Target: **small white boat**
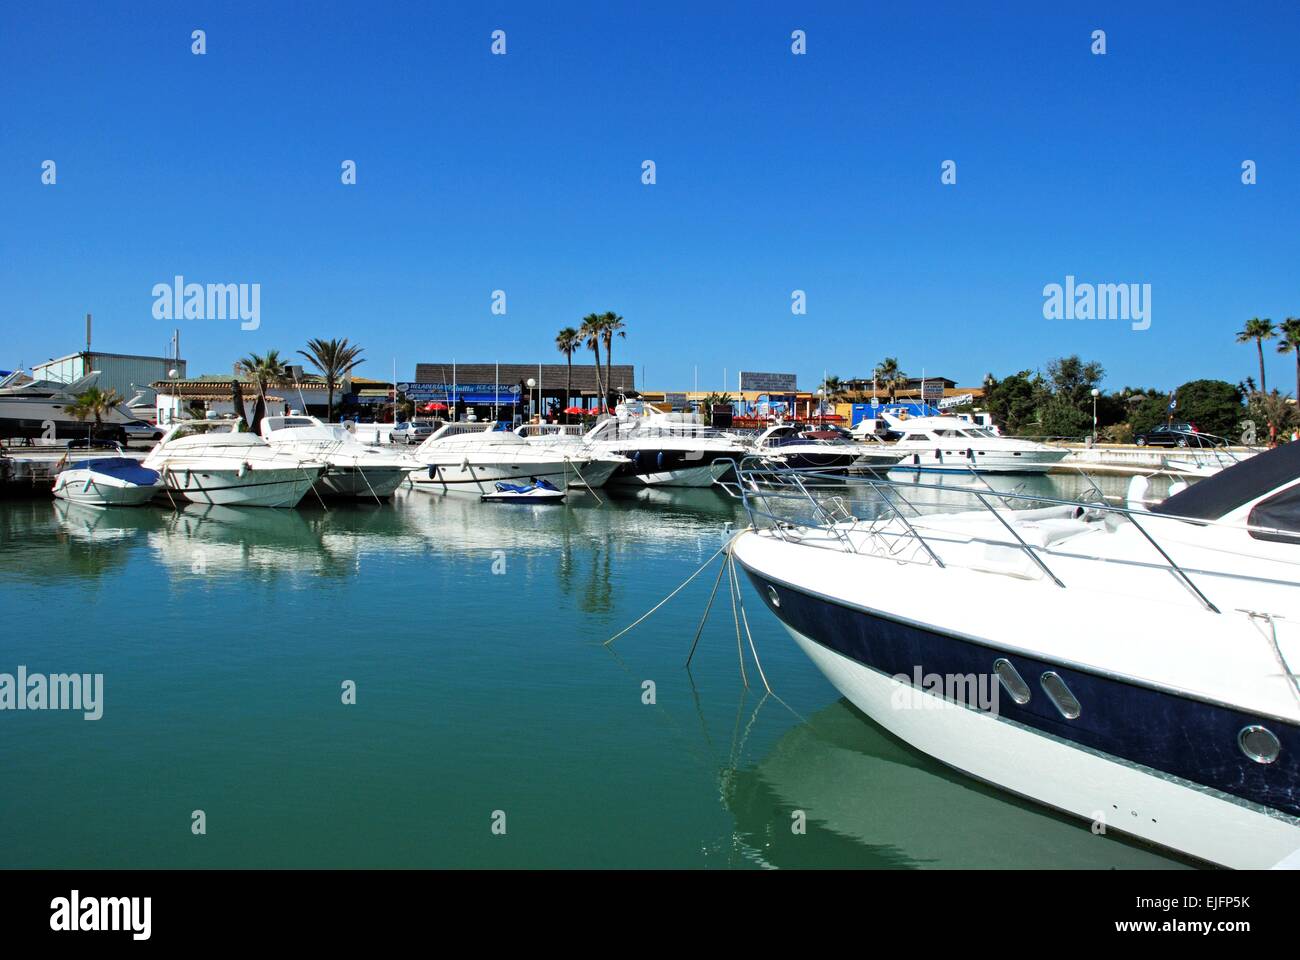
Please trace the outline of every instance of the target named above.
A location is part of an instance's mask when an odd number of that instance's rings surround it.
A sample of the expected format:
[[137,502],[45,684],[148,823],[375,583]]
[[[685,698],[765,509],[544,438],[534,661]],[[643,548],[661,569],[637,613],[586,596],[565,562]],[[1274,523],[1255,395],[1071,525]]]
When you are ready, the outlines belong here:
[[537,479],[526,485],[497,482],[495,491],[483,494],[480,498],[484,501],[522,503],[561,503],[565,497],[565,492],[543,479]]
[[137,460],[125,457],[109,457],[83,460],[72,463],[58,473],[53,485],[54,496],[68,501],[95,506],[132,506],[147,503],[163,489],[158,472],[145,467]]

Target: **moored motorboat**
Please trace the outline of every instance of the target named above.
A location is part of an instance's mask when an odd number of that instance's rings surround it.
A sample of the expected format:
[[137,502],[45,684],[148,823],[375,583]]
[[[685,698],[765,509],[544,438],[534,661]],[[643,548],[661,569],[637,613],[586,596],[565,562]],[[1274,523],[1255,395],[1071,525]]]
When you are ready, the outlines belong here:
[[842,503],[836,519],[817,509],[813,523],[791,522],[792,495],[775,511],[769,495],[741,483],[756,529],[737,535],[732,550],[767,606],[838,690],[889,732],[960,771],[1072,815],[1215,864],[1232,867],[1273,867],[1300,849],[1300,623],[1300,446],[1295,443],[1228,468],[1145,511],[1036,497],[1045,506],[1011,509],[1030,496],[971,489],[980,510],[919,515],[900,497],[889,507]]
[[563,491],[570,480],[586,472],[591,465],[590,459],[577,450],[534,445],[496,423],[448,423],[439,429],[416,449],[413,456],[421,465],[408,474],[414,489],[446,493],[468,493],[480,496],[495,493],[497,482],[526,483],[544,479]]
[[298,414],[265,417],[260,426],[261,435],[271,446],[305,459],[322,461],[328,467],[316,483],[317,491],[326,496],[357,499],[383,499],[391,496],[418,464],[413,458],[393,451],[363,444],[343,425],[324,424],[315,417]]
[[637,401],[626,401],[616,406],[616,415],[600,421],[584,436],[583,442],[591,455],[617,455],[627,460],[613,472],[609,484],[621,486],[707,487],[725,478],[749,450],[738,439],[703,423],[697,414],[662,413]]
[[901,456],[896,469],[933,472],[1018,473],[1045,473],[1068,456],[1069,450],[1032,441],[999,435],[990,428],[978,426],[954,416],[902,418],[884,412],[883,417],[892,432],[901,437],[889,447]]
[[903,455],[880,443],[856,442],[849,433],[838,428],[779,422],[770,426],[754,440],[753,453],[776,467],[839,474],[885,471],[896,465]]
[[162,488],[159,472],[142,466],[140,461],[126,457],[107,457],[80,460],[70,463],[57,474],[52,489],[54,496],[68,501],[96,506],[132,506],[148,503]]
[[175,424],[145,459],[144,465],[159,472],[166,492],[198,503],[291,508],[297,505],[326,471],[326,463],[275,448],[259,437],[243,430],[241,420],[192,420]]

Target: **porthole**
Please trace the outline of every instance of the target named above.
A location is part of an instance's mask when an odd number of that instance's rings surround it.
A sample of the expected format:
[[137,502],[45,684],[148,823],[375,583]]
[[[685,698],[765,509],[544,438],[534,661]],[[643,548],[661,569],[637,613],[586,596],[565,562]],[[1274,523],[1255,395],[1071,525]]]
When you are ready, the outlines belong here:
[[1031,692],[1029,687],[1015,668],[1007,659],[1001,658],[995,661],[994,669],[1002,687],[1012,698],[1017,704],[1025,704],[1030,700]]
[[1276,736],[1267,728],[1257,725],[1251,725],[1242,729],[1238,735],[1238,742],[1241,750],[1249,758],[1257,763],[1266,764],[1274,763],[1280,752],[1280,744]]
[[779,595],[773,586],[769,585],[767,589],[768,596],[771,603],[774,607],[780,607],[780,602]]
[[1042,688],[1062,716],[1068,719],[1075,719],[1081,714],[1081,706],[1061,677],[1053,671],[1049,671],[1042,674],[1040,681]]

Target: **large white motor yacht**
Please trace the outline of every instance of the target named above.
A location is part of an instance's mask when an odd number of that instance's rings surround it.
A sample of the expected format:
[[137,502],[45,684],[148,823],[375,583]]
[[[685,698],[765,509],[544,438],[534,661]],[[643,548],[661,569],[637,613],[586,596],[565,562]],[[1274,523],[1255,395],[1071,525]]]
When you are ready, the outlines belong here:
[[327,469],[327,465],[318,459],[274,447],[258,436],[244,430],[242,420],[185,420],[172,426],[144,461],[144,466],[160,473],[165,490],[196,503],[293,508],[297,505]]
[[885,412],[882,417],[892,431],[902,436],[891,448],[901,455],[897,469],[933,472],[1020,473],[1045,473],[1067,456],[1068,450],[1031,441],[1002,436],[987,428],[951,416],[900,418]]
[[21,382],[24,378],[22,371],[16,371],[0,381],[0,440],[23,438],[70,439],[85,438],[92,428],[102,437],[125,439],[122,427],[133,419],[118,406],[101,414],[101,423],[96,427],[69,414],[66,408],[75,403],[78,395],[97,385],[100,371],[93,371],[81,379],[67,383],[45,379]]
[[497,493],[497,482],[515,483],[544,479],[561,491],[576,481],[600,485],[615,465],[596,463],[584,449],[534,444],[496,422],[482,423],[447,423],[437,430],[416,449],[413,456],[421,465],[408,475],[415,489],[450,493],[463,492],[478,495]]
[[970,488],[974,510],[931,514],[917,506],[929,485],[910,484],[895,496],[889,483],[871,488],[893,504],[838,502],[801,512],[809,492],[739,484],[756,528],[736,536],[732,551],[769,609],[841,694],[892,734],[958,770],[1066,813],[1217,865],[1255,869],[1300,859],[1300,445],[1293,443],[1228,468],[1145,511]]
[[272,447],[293,453],[305,459],[320,460],[329,466],[316,485],[319,492],[329,496],[365,499],[383,499],[389,497],[419,464],[411,457],[362,443],[343,425],[325,424],[314,417],[296,414],[265,417],[260,426],[261,435]]
[[614,471],[610,481],[611,485],[706,487],[726,477],[749,450],[739,439],[707,425],[696,414],[660,412],[637,401],[626,401],[616,406],[616,415],[600,421],[582,438],[591,455],[612,454],[626,458],[627,462]]

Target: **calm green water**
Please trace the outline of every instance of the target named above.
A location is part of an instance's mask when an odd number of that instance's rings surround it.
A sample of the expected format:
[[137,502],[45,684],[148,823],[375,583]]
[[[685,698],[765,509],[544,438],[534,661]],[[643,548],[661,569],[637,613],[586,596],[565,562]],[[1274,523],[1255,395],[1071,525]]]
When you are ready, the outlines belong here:
[[[843,702],[746,588],[747,607],[767,676],[786,705],[741,686],[731,612],[716,608],[689,674],[682,666],[713,577],[704,577],[610,650],[600,643],[650,608],[724,543],[724,524],[744,521],[738,504],[707,490],[573,497],[564,507],[517,507],[421,494],[399,494],[391,505],[275,510],[218,508],[96,510],[47,500],[0,501],[0,671],[103,673],[104,718],[54,711],[0,711],[0,867],[952,867],[973,866],[1158,867],[1178,864],[967,781],[893,740]],[[808,835],[791,834],[794,809],[807,810]],[[207,835],[191,834],[191,811],[206,813]],[[356,682],[357,704],[341,703],[341,683]],[[1038,480],[1030,483],[1071,493],[1073,481]],[[645,680],[656,683],[656,704],[641,703]],[[506,814],[505,836],[490,831],[497,810]]]

